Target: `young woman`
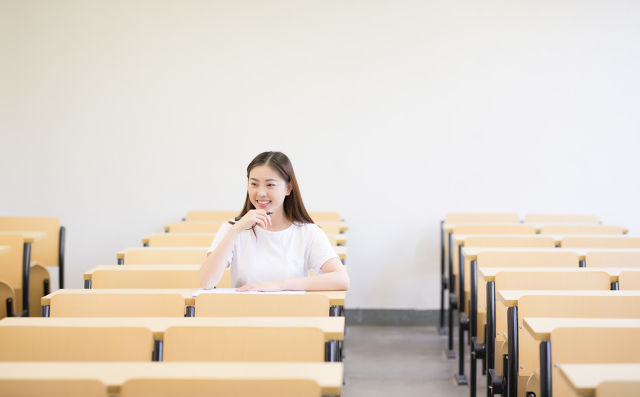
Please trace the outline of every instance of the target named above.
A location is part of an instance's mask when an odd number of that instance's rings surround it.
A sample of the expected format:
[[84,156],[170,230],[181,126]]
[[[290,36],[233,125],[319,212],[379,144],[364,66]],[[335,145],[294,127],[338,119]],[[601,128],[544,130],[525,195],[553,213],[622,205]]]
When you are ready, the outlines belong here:
[[[304,206],[292,165],[288,157],[280,152],[264,152],[255,157],[247,168],[248,187],[244,208],[235,222],[225,223],[217,233],[207,257],[200,270],[200,283],[202,288],[212,289],[221,279],[226,267],[231,267],[231,286],[240,291],[321,290],[346,290],[349,286],[348,274],[323,231],[313,223]],[[317,276],[307,277],[310,269],[316,270]]]

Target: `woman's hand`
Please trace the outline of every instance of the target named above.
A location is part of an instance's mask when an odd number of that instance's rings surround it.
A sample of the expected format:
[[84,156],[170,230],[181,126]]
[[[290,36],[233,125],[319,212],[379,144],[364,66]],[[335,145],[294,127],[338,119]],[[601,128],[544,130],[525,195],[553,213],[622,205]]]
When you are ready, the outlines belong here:
[[240,230],[244,230],[253,228],[256,224],[260,226],[265,229],[271,224],[271,220],[270,213],[268,213],[264,210],[260,209],[254,209],[246,213],[240,220],[236,221],[235,226]]
[[261,282],[246,284],[236,289],[236,291],[240,292],[253,291],[270,292],[277,291],[282,291],[284,288],[284,284],[282,279],[277,281]]

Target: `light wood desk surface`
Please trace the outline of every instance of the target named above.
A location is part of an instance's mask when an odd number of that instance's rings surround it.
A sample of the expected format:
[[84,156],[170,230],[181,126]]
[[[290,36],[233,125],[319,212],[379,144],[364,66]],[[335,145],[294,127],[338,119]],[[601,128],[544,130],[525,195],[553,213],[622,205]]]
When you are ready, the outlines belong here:
[[102,271],[106,270],[111,271],[129,272],[146,271],[188,271],[192,272],[196,271],[199,272],[201,265],[197,264],[188,264],[184,265],[99,265],[84,273],[84,280],[92,280],[93,273],[97,271]]
[[568,318],[558,317],[554,318],[544,317],[524,317],[524,327],[537,341],[545,341],[550,339],[551,332],[557,328],[640,328],[640,319],[626,319],[604,318]]
[[0,234],[22,235],[25,243],[33,243],[42,239],[46,238],[47,234],[46,232],[34,231],[2,231]]
[[640,291],[632,291],[592,290],[501,290],[497,292],[497,299],[502,302],[507,306],[517,306],[520,298],[527,295],[550,296],[640,296]]
[[10,251],[11,247],[10,246],[0,245],[0,254],[6,252]]
[[[185,298],[185,305],[195,305],[195,297],[192,296],[196,290],[192,289],[64,289],[62,290],[58,290],[48,295],[41,298],[41,305],[44,306],[50,305],[51,299],[54,296],[60,294],[143,294],[156,293],[179,294]],[[324,295],[329,297],[330,305],[335,306],[344,306],[346,295],[346,291],[307,291],[306,294],[315,294]]]
[[584,259],[587,253],[592,252],[610,252],[614,253],[621,252],[627,252],[631,253],[636,252],[640,252],[640,248],[518,248],[508,247],[504,248],[488,247],[463,247],[462,252],[468,260],[476,259],[478,254],[482,252],[511,252],[515,253],[522,252],[573,252],[577,253],[580,259]]
[[611,283],[612,282],[618,281],[620,273],[624,271],[640,271],[640,267],[632,268],[600,268],[596,267],[574,268],[555,268],[527,267],[513,268],[491,267],[482,267],[478,269],[479,276],[484,278],[485,282],[495,281],[496,274],[503,272],[534,272],[557,273],[569,273],[592,272],[604,272],[609,274]]
[[174,326],[186,326],[247,327],[302,327],[319,328],[325,334],[325,341],[336,340],[343,340],[345,323],[345,317],[218,317],[145,317],[138,318],[130,317],[75,318],[71,317],[46,318],[39,317],[10,317],[0,320],[0,327],[13,326],[32,326],[36,327],[47,326],[74,327],[142,327],[149,328],[153,333],[155,339],[162,339],[167,328]]
[[341,233],[347,231],[349,227],[348,228],[348,223],[344,221],[317,221],[319,222],[314,222],[321,227],[323,225],[333,225],[338,226]]
[[343,363],[332,362],[314,363],[271,363],[199,362],[190,363],[186,362],[169,363],[165,362],[146,362],[142,363],[122,362],[81,362],[77,363],[67,362],[57,362],[53,363],[45,362],[0,362],[0,379],[49,380],[80,379],[98,379],[106,385],[109,393],[119,394],[120,388],[127,380],[135,378],[156,379],[264,379],[282,379],[283,377],[315,380],[321,388],[323,395],[337,395],[341,393],[343,378]]
[[598,385],[603,382],[608,381],[640,381],[640,364],[559,364],[560,372],[569,382],[577,393],[582,396],[593,396]]

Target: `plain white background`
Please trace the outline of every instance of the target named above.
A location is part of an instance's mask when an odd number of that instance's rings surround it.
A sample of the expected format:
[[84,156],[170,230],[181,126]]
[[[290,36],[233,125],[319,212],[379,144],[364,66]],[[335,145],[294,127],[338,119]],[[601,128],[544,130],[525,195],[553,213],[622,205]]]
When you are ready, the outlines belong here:
[[188,209],[240,209],[245,195],[245,167],[254,155],[264,150],[281,150],[291,157],[309,210],[337,210],[350,222],[348,267],[353,282],[348,304],[351,308],[436,308],[439,303],[439,221],[448,211],[498,211],[595,213],[607,224],[621,224],[640,234],[637,206],[640,194],[637,178],[640,123],[640,3],[633,1],[417,1],[230,1],[0,1],[0,214],[58,216],[67,228],[67,287],[82,287],[82,273],[97,265],[115,263],[117,250],[141,244],[139,238],[183,217]]

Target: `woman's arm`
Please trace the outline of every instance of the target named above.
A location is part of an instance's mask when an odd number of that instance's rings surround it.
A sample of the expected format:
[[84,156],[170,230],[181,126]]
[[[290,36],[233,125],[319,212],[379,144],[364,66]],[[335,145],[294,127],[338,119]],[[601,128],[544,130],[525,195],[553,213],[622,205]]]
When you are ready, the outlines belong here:
[[232,251],[235,239],[239,233],[258,224],[265,228],[271,224],[271,217],[263,210],[251,210],[246,214],[231,227],[220,242],[210,254],[206,258],[200,269],[200,286],[204,289],[212,289],[219,283],[227,266],[227,261]]
[[235,226],[230,228],[223,238],[213,251],[207,256],[200,269],[200,287],[204,289],[213,289],[220,281],[228,264],[227,262],[232,251],[235,239],[240,231]]
[[260,282],[247,284],[237,289],[239,291],[270,291],[293,290],[304,290],[308,291],[319,290],[348,290],[350,283],[349,277],[347,271],[338,258],[333,258],[328,260],[322,265],[321,269],[323,273],[312,277],[295,278],[266,282]]

